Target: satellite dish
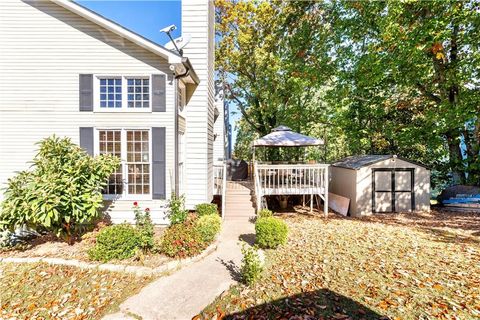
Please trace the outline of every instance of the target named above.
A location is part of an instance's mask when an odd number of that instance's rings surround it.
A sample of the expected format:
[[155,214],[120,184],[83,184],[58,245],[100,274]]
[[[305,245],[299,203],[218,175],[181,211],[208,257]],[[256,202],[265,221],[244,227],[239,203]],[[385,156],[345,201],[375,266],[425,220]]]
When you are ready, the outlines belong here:
[[192,37],[191,36],[190,34],[187,34],[172,40],[166,44],[165,43],[165,48],[169,49],[170,50],[176,50],[178,47],[178,50],[180,50],[186,46],[190,41]]

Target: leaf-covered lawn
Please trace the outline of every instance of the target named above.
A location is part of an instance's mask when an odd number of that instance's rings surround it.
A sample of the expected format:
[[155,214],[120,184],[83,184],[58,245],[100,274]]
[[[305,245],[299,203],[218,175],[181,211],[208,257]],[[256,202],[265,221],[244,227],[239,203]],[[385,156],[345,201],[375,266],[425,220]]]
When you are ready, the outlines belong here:
[[386,317],[393,319],[469,319],[480,318],[480,244],[478,237],[446,238],[442,233],[407,225],[394,225],[378,222],[344,219],[295,217],[286,219],[290,229],[289,242],[281,248],[267,252],[267,268],[261,280],[250,288],[239,285],[230,289],[205,309],[202,318],[209,318],[215,315],[227,315],[231,318],[274,319],[290,318],[295,315],[294,319],[375,319]]
[[98,319],[108,311],[114,310],[116,306],[150,281],[150,277],[137,277],[127,274],[94,270],[84,270],[73,267],[43,264],[24,264],[0,263],[0,319]]

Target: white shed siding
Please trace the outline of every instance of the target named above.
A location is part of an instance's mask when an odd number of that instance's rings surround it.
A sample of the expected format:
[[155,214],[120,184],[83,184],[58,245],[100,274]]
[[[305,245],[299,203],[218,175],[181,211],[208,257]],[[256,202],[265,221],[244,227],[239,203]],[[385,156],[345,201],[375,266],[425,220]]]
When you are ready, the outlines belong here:
[[182,33],[192,35],[191,41],[184,49],[184,56],[189,58],[200,80],[200,83],[190,100],[186,108],[187,116],[186,142],[188,146],[186,154],[186,207],[192,209],[196,204],[211,201],[213,196],[213,146],[214,78],[214,7],[212,1],[204,0],[183,0],[182,5]]
[[[1,0],[0,5],[0,183],[1,187],[14,172],[28,168],[28,163],[35,154],[35,143],[53,134],[71,137],[75,143],[79,143],[79,127],[95,127],[108,128],[129,127],[133,128],[166,127],[166,191],[170,195],[174,164],[174,94],[172,77],[166,61],[158,56],[81,17],[53,3],[43,0],[25,2],[18,0]],[[167,112],[125,113],[105,113],[79,112],[78,83],[80,73],[131,75],[148,75],[154,73],[168,73],[167,88]],[[131,201],[117,201],[113,209],[113,219],[117,210],[119,219],[130,217]],[[164,201],[144,201],[140,203],[153,209],[153,218],[158,222],[162,220]]]
[[357,171],[349,169],[331,166],[329,168],[329,173],[330,177],[329,182],[329,192],[345,197],[350,199],[349,208],[349,212],[351,215],[355,215],[356,205],[356,177]]

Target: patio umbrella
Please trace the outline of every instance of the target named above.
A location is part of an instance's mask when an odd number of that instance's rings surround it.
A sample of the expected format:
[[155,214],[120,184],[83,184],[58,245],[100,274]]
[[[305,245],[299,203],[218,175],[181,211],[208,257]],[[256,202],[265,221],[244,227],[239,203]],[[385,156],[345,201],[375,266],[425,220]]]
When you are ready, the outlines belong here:
[[271,133],[266,135],[263,137],[258,139],[253,142],[253,146],[256,147],[260,146],[267,147],[293,147],[312,146],[323,145],[324,141],[320,139],[313,138],[293,131],[288,127],[284,126],[280,126],[273,129]]

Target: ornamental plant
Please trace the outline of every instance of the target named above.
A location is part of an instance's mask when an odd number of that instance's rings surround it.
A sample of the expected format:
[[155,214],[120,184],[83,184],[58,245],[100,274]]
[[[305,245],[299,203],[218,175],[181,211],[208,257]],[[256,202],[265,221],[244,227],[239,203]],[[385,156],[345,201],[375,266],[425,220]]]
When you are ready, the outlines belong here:
[[205,242],[202,240],[202,236],[198,229],[197,229],[195,221],[188,220],[183,223],[172,224],[164,233],[160,245],[161,252],[168,256],[178,258],[183,258],[199,254],[206,246]]
[[72,243],[75,235],[84,227],[93,223],[99,216],[99,210],[102,206],[103,200],[101,191],[106,186],[108,177],[117,169],[120,163],[117,157],[110,155],[103,155],[92,157],[69,139],[53,136],[42,140],[39,144],[39,150],[33,160],[33,164],[30,170],[22,171],[9,180],[4,194],[5,198],[0,209],[0,229],[8,229],[13,230],[24,225],[35,230],[47,230]]
[[167,215],[167,217],[172,225],[182,223],[187,219],[188,214],[188,210],[185,209],[184,204],[184,198],[183,196],[179,197],[177,197],[173,192],[169,201],[169,207]]
[[139,207],[138,202],[133,202],[133,209],[135,216],[135,220],[136,228],[138,229],[141,240],[140,247],[145,251],[154,248],[154,226],[150,216],[150,209],[146,208],[143,210]]
[[132,226],[128,224],[121,224],[117,225],[113,225],[105,228],[100,231],[96,239],[96,244],[88,252],[89,258],[93,260],[105,262],[115,259],[127,259],[133,257],[142,243],[142,237],[140,232]]
[[200,216],[196,221],[196,227],[202,238],[202,241],[208,244],[214,240],[216,235],[220,232],[221,226],[221,217],[217,214],[210,214],[208,215]]
[[263,268],[257,249],[248,245],[247,243],[243,242],[241,250],[243,257],[242,259],[240,271],[242,279],[245,284],[250,285],[254,284],[260,277],[263,270]]
[[284,221],[274,217],[267,217],[258,219],[255,224],[256,238],[256,243],[262,248],[267,248],[274,249],[281,245],[286,243],[287,239],[288,229],[286,224]]
[[200,217],[206,215],[212,215],[216,214],[218,215],[217,205],[212,203],[204,203],[196,205],[195,210],[196,212]]
[[265,209],[261,209],[257,214],[257,218],[264,218],[271,217],[273,216],[273,212],[271,210]]

